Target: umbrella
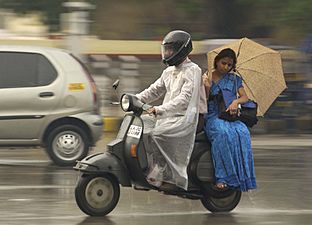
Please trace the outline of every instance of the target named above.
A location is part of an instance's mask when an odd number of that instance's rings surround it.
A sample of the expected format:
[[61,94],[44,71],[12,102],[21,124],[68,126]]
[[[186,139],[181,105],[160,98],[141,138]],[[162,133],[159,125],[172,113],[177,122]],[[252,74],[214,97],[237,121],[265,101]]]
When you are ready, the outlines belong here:
[[243,38],[213,50],[207,53],[208,63],[208,70],[210,73],[213,69],[213,61],[217,54],[224,48],[230,48],[234,50],[237,56],[237,64],[236,68],[237,72],[243,79],[243,86],[249,99],[256,101],[258,105],[258,109],[257,116],[263,116],[270,106],[283,90],[287,87],[284,78],[280,53],[257,43],[247,38]]

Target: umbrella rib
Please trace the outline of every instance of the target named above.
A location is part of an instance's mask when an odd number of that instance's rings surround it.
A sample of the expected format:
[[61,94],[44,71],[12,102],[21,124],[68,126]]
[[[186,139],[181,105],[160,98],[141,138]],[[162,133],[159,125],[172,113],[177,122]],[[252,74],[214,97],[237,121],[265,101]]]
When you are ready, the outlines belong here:
[[[244,81],[244,86],[249,90],[249,95],[248,95],[251,99],[256,101],[257,103],[257,99],[256,96],[255,96],[252,88]],[[281,83],[279,82],[274,78],[270,76],[269,76],[272,80],[277,81],[276,85],[279,86],[279,91],[280,89],[279,93],[281,93],[286,87],[287,89],[286,83]],[[264,112],[260,112],[261,110],[259,105],[259,111],[260,115],[263,114],[267,110],[265,109],[264,108]],[[250,71],[256,71],[254,72],[259,73],[258,71],[252,70]],[[241,78],[244,80],[243,77]],[[272,104],[271,102],[270,106]],[[249,69],[244,69],[247,70]]]
[[[256,99],[254,94],[253,94],[252,90],[246,82],[244,82],[245,86],[249,89],[252,96],[252,99],[255,100]],[[236,71],[239,75],[241,78],[242,80],[243,78],[239,71],[237,69]]]
[[256,99],[254,95],[252,90],[246,82],[244,82],[245,86],[249,89],[251,94],[252,94],[252,99],[255,100]]
[[239,48],[238,49],[236,58],[238,59],[238,58],[240,54],[241,47],[245,39],[244,37],[239,44]]
[[[282,82],[281,82],[274,77],[268,74],[264,74],[269,77],[270,77],[270,78],[283,86],[286,86],[286,84]],[[256,70],[245,68],[241,68],[241,69],[250,71],[255,72],[260,74],[263,73]],[[236,69],[239,71],[240,68]],[[242,78],[244,77],[242,76],[241,76]]]
[[238,63],[237,66],[241,65],[255,59],[263,55],[268,54],[278,54],[280,53],[270,52],[272,53],[265,52],[264,53],[257,55],[248,59],[248,60]]

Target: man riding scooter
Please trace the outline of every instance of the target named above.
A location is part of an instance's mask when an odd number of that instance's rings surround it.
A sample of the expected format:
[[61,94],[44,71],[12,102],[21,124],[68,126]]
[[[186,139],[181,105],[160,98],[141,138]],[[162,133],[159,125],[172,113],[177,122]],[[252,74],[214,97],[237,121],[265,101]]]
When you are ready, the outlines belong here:
[[[198,134],[195,139],[198,116],[199,97],[201,84],[201,69],[187,58],[192,48],[192,42],[189,34],[183,31],[172,31],[165,37],[162,46],[163,61],[169,65],[163,72],[160,78],[147,89],[136,96],[128,93],[123,94],[120,101],[120,105],[125,114],[116,138],[108,143],[106,151],[90,155],[78,162],[74,168],[80,172],[75,189],[75,196],[77,204],[82,211],[91,216],[105,216],[115,208],[119,200],[120,192],[120,187],[133,187],[137,190],[155,190],[165,194],[196,200],[200,200],[205,208],[212,212],[228,212],[235,208],[241,199],[241,191],[233,189],[218,190],[214,189],[213,168],[210,152],[210,146],[204,133]],[[153,107],[145,103],[155,100],[165,95],[162,105]],[[113,86],[115,90],[118,85],[115,81]],[[150,113],[144,115],[146,111]]]
[[[188,185],[187,168],[194,144],[197,124],[200,90],[205,91],[201,85],[201,70],[198,65],[192,62],[188,57],[193,48],[190,34],[184,31],[176,30],[168,33],[165,37],[161,45],[162,61],[168,66],[163,72],[160,78],[158,79],[146,89],[137,95],[138,99],[145,103],[150,103],[164,96],[163,101],[161,105],[152,107],[147,111],[150,115],[143,116],[144,126],[144,130],[143,141],[145,146],[148,146],[147,152],[149,168],[147,176],[148,182],[157,187],[174,185],[186,190]],[[207,101],[203,100],[204,104]]]

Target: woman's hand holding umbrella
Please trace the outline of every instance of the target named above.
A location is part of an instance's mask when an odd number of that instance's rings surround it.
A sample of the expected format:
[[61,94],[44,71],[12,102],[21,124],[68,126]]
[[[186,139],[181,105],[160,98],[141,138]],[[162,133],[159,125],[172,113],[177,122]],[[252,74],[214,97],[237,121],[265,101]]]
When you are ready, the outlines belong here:
[[207,72],[209,71],[206,71],[203,75],[202,77],[204,86],[205,86],[206,94],[207,98],[209,98],[209,92],[212,85],[212,75]]

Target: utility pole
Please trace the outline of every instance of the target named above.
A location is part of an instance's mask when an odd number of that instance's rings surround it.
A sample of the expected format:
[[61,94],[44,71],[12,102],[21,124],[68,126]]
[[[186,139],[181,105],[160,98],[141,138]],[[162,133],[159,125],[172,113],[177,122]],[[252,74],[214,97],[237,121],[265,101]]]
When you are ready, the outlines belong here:
[[64,3],[62,5],[68,9],[68,14],[67,21],[65,21],[67,29],[66,48],[72,52],[75,55],[82,59],[83,46],[83,42],[82,41],[83,37],[89,34],[89,23],[90,25],[89,14],[90,10],[96,9],[95,8],[95,6],[89,3],[80,1],[75,2],[73,1],[69,1]]

